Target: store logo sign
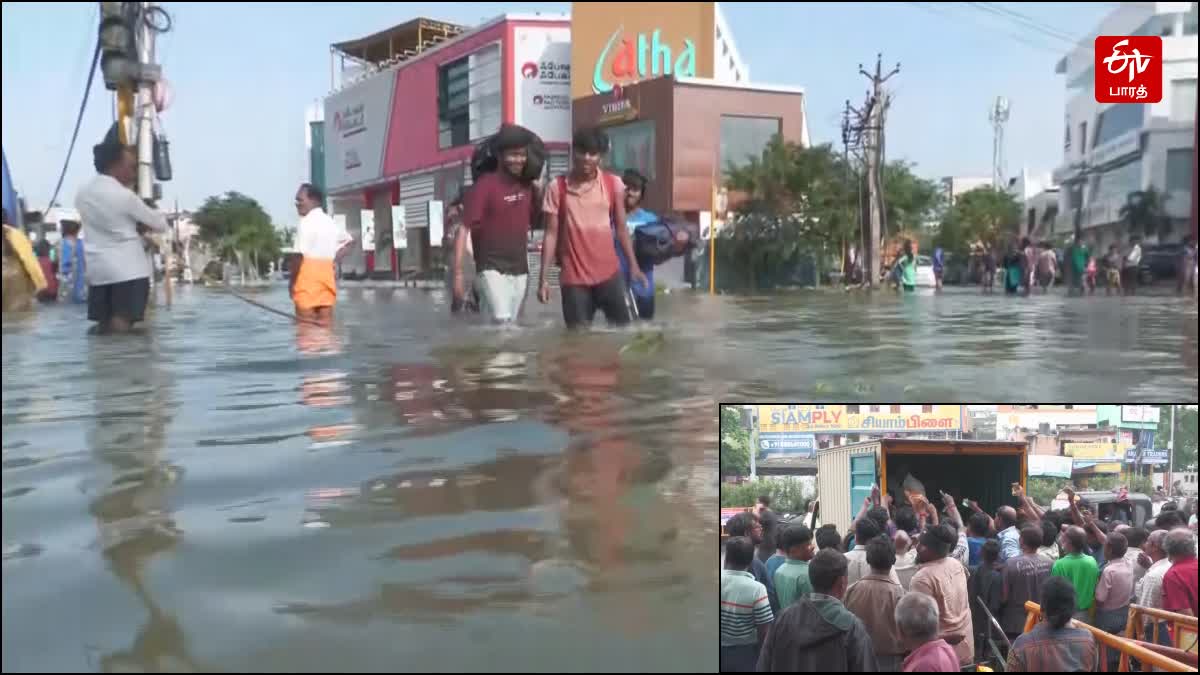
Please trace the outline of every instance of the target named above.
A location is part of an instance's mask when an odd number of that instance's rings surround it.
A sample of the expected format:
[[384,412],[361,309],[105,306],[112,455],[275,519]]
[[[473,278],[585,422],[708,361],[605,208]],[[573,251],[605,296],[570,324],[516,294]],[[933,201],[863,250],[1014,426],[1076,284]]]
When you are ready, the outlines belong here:
[[1095,97],[1098,103],[1159,103],[1163,97],[1163,49],[1162,38],[1158,36],[1097,36],[1094,47]]
[[694,42],[685,38],[683,48],[676,57],[669,45],[662,43],[661,30],[656,29],[648,36],[640,32],[635,39],[624,38],[617,42],[623,31],[623,27],[618,29],[611,35],[594,66],[593,89],[594,93],[606,93],[612,90],[615,83],[630,82],[657,76],[673,74],[677,77],[695,77],[695,47]]
[[337,112],[334,117],[334,129],[345,137],[366,131],[365,118],[365,108],[364,104],[360,103],[356,105],[348,106],[344,109]]

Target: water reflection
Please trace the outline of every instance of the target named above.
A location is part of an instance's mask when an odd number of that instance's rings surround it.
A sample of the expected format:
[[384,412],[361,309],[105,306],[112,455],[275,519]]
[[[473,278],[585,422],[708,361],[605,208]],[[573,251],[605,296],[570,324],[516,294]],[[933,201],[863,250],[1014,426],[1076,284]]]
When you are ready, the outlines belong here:
[[172,551],[184,537],[171,512],[170,491],[184,476],[183,468],[169,462],[166,453],[166,432],[176,406],[170,372],[159,365],[162,358],[152,337],[134,336],[95,346],[88,354],[88,364],[95,376],[93,396],[96,411],[86,438],[94,458],[112,472],[108,485],[100,486],[88,509],[97,522],[99,535],[97,544],[112,573],[129,588],[148,615],[130,647],[103,655],[99,663],[104,672],[204,670],[190,654],[187,638],[174,616],[157,602],[145,576],[151,561]]

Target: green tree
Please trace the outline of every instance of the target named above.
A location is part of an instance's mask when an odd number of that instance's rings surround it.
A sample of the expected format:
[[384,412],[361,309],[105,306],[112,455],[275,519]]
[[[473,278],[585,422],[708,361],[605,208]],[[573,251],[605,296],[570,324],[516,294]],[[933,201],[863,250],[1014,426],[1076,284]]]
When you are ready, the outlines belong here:
[[1021,208],[1012,195],[989,186],[985,186],[967,192],[959,196],[952,207],[947,209],[934,242],[949,252],[964,255],[969,252],[970,246],[977,241],[989,243],[994,247],[1002,245],[1017,234],[1019,225]]
[[289,248],[294,247],[296,231],[294,227],[284,227],[280,232],[280,244],[285,248]]
[[886,220],[890,233],[919,230],[943,208],[944,200],[944,193],[938,183],[918,176],[913,171],[915,165],[899,159],[884,166],[883,179],[886,213]]
[[741,414],[737,408],[732,406],[721,405],[720,410],[720,476],[747,476],[750,471],[750,461],[751,441],[749,432],[743,427]]
[[1147,190],[1135,191],[1128,194],[1126,204],[1122,206],[1119,212],[1120,218],[1128,224],[1130,235],[1149,236],[1160,235],[1169,232],[1170,221],[1165,209],[1170,195],[1150,186]]
[[[1189,468],[1195,468],[1197,464],[1197,407],[1178,404],[1175,408],[1175,430],[1173,459],[1175,470],[1179,471]],[[1156,447],[1166,448],[1171,436],[1171,406],[1163,404],[1160,408],[1160,419],[1155,441]]]
[[279,257],[283,246],[280,232],[273,225],[269,216],[256,200],[237,192],[230,192],[225,194],[208,198],[193,218],[198,227],[201,240],[213,246],[218,256],[225,260],[236,261],[241,267],[248,263],[260,273],[264,272],[269,262]]

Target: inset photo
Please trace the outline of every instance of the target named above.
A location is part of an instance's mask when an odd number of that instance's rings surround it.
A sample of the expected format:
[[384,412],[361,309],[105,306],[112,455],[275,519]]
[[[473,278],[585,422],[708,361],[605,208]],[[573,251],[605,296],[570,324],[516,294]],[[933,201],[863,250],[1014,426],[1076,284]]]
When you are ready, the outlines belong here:
[[730,403],[720,405],[720,631],[722,672],[1025,671],[1126,670],[1194,671],[1197,665],[1197,404],[864,404]]

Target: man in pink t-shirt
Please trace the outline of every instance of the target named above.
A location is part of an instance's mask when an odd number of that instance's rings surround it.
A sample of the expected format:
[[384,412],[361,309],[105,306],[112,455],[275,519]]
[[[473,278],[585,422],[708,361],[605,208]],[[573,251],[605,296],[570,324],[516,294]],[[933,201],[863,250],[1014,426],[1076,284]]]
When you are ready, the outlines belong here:
[[[615,235],[629,260],[635,259],[632,243],[626,226],[622,180],[602,170],[600,162],[609,149],[609,139],[601,129],[578,130],[573,137],[573,165],[570,173],[550,183],[546,188],[543,207],[546,225],[538,293],[539,301],[549,303],[550,291],[547,274],[556,256],[561,264],[560,278],[564,319],[569,329],[589,326],[597,309],[603,311],[610,324],[625,325],[632,321],[628,296],[616,252],[612,244]],[[647,283],[641,270],[631,270],[632,279],[642,284]]]

